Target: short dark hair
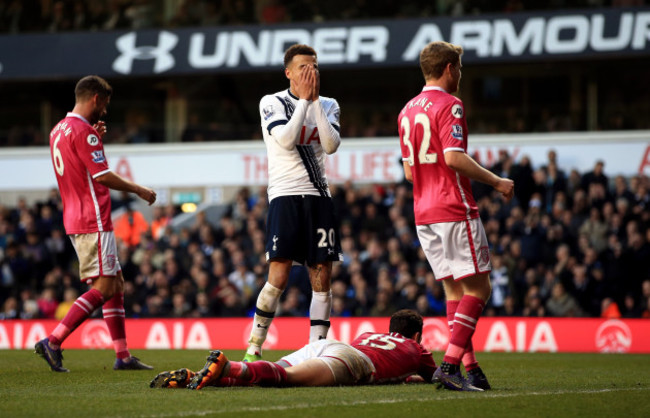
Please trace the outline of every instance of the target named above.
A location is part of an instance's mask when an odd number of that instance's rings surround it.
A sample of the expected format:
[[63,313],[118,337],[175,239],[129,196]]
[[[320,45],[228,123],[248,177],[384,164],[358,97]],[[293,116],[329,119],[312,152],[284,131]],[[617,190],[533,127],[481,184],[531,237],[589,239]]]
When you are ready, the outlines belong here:
[[79,80],[75,88],[75,97],[77,102],[89,99],[96,94],[105,99],[111,96],[113,91],[112,88],[106,80],[96,75],[89,75]]
[[307,45],[303,44],[294,44],[286,50],[284,57],[284,63],[285,69],[289,65],[293,58],[297,55],[304,55],[317,56],[315,50],[311,47]]
[[437,41],[430,43],[423,48],[420,54],[420,66],[425,80],[438,79],[443,75],[444,71],[448,64],[456,65],[459,61],[463,51],[462,47],[457,45],[442,41]]
[[407,309],[403,309],[396,312],[390,317],[389,332],[396,332],[408,338],[413,338],[416,333],[422,333],[423,327],[423,319],[421,315],[413,310]]

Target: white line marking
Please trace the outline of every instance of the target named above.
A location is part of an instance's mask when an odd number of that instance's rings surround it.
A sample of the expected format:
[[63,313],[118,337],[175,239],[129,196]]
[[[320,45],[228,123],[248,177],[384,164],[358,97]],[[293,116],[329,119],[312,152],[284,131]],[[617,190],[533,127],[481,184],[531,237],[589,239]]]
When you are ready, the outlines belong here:
[[[362,400],[356,401],[349,401],[302,404],[250,407],[250,406],[227,408],[216,410],[190,411],[183,411],[159,414],[145,415],[139,415],[143,418],[160,418],[169,417],[202,416],[251,412],[282,411],[324,407],[343,406],[355,406],[379,404],[386,404],[424,402],[430,402],[436,400],[441,400],[439,396],[423,399],[421,396],[417,398],[381,399],[366,401]],[[479,393],[465,394],[461,392],[449,391],[442,389],[439,391],[432,387],[432,393],[439,395],[444,393],[444,399],[450,399],[471,396],[477,396],[481,398],[474,398],[479,399],[511,398],[525,396],[550,396],[570,394],[593,394],[613,392],[634,391],[649,391],[650,387],[638,388],[589,389],[587,390],[566,390],[535,392],[513,393]]]

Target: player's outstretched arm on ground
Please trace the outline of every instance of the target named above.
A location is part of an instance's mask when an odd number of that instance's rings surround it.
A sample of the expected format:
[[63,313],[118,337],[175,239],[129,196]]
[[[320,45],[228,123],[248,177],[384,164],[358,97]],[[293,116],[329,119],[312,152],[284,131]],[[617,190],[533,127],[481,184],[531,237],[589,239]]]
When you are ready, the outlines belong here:
[[154,190],[134,183],[110,171],[95,178],[97,182],[113,190],[129,192],[134,193],[144,200],[148,202],[150,205],[154,203],[156,199],[156,194]]
[[479,165],[475,160],[464,152],[454,151],[449,151],[444,154],[446,164],[452,169],[460,174],[469,178],[489,185],[495,188],[506,200],[510,200],[514,194],[514,182],[510,179],[500,177]]

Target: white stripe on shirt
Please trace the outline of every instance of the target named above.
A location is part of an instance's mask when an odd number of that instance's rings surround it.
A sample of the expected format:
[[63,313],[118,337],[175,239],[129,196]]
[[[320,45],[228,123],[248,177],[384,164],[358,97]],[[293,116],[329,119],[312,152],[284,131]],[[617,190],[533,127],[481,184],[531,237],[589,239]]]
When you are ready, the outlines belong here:
[[98,227],[98,231],[103,232],[103,227],[101,219],[101,214],[99,206],[91,177],[89,172],[87,170],[87,175],[89,186],[89,188],[95,209],[96,214],[96,218]]

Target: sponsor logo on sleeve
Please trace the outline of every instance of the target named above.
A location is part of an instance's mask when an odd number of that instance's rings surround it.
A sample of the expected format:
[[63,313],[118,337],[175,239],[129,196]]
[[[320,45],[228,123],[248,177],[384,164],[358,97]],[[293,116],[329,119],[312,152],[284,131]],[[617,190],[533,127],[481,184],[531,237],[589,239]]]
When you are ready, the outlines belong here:
[[95,163],[102,163],[106,161],[106,159],[104,155],[102,150],[96,150],[98,151],[93,151],[91,152],[92,160]]
[[463,117],[463,109],[461,105],[459,104],[454,104],[451,109],[452,116],[459,119]]
[[99,143],[99,139],[96,135],[92,134],[89,134],[87,138],[87,143],[91,146],[97,146]]
[[453,126],[452,124],[452,129],[451,136],[456,139],[459,140],[463,141],[463,129],[461,125],[455,124]]
[[274,115],[274,111],[273,106],[269,105],[263,109],[263,114],[264,120],[268,120],[269,119]]

